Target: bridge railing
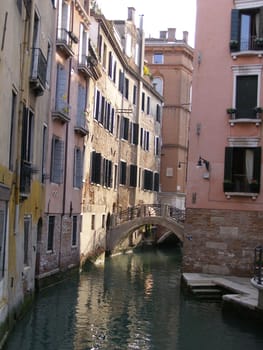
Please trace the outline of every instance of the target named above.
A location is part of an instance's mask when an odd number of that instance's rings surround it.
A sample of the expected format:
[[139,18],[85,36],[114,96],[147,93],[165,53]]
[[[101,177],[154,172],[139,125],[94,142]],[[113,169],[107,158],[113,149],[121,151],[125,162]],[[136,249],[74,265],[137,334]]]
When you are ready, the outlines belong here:
[[142,204],[132,207],[130,207],[114,215],[113,213],[111,226],[114,227],[119,225],[137,218],[144,217],[152,217],[156,216],[161,217],[169,217],[179,223],[184,223],[185,217],[185,210],[179,209],[175,207],[169,205],[157,204]]

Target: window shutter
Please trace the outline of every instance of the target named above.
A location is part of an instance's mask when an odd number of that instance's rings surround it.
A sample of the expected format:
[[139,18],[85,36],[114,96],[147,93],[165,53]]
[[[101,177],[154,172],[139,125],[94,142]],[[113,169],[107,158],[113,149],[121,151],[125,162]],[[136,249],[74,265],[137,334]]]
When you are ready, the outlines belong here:
[[137,166],[132,164],[130,166],[130,186],[135,187],[137,186]]
[[254,151],[254,164],[253,175],[255,180],[260,184],[261,172],[261,147],[256,147]]
[[102,158],[100,153],[96,153],[95,166],[95,170],[94,168],[95,174],[95,182],[98,184],[102,183],[101,182],[101,162]]
[[55,183],[62,183],[63,177],[63,162],[64,146],[64,142],[55,138],[53,138],[52,145],[52,160],[51,177],[51,181]]
[[233,153],[233,148],[231,147],[226,147],[225,150],[225,156],[224,173],[224,191],[227,191],[226,184],[226,182],[232,183],[232,171]]
[[86,95],[86,90],[83,86],[79,84],[78,86],[78,90],[77,113],[77,125],[80,126],[85,126],[85,118],[84,111],[85,113]]
[[159,192],[159,175],[160,174],[156,173],[154,175],[154,191]]
[[77,188],[81,188],[82,186],[82,154],[80,149],[79,148],[75,148],[75,152],[74,157],[75,158],[74,174],[73,179],[74,177],[74,182],[73,186]]
[[239,35],[240,21],[239,10],[235,9],[232,9],[231,16],[231,40],[234,40],[239,42]]
[[96,153],[97,152],[93,151],[91,157],[91,182],[95,183],[96,179]]
[[100,108],[101,105],[100,102],[101,97],[100,92],[101,91],[97,90],[96,95],[96,102],[95,106],[96,106],[95,110],[95,114],[94,116],[97,121],[99,120]]
[[55,107],[57,111],[60,111],[68,108],[67,96],[68,86],[68,76],[67,72],[62,65],[58,64],[57,67],[57,73],[56,92],[56,107]]
[[138,145],[138,139],[139,129],[139,125],[137,124],[133,124],[133,143],[134,145]]
[[263,7],[260,7],[259,14],[259,37],[262,38],[263,38]]

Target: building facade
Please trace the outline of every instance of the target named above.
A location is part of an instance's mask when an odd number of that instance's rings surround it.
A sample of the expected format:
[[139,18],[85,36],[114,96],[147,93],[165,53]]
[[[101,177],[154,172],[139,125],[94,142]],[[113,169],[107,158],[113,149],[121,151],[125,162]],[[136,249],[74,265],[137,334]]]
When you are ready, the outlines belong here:
[[263,198],[261,186],[262,168],[262,132],[261,107],[263,102],[262,83],[262,15],[263,1],[235,0],[231,2],[223,0],[216,5],[204,0],[198,0],[197,6],[196,43],[194,63],[193,88],[193,103],[190,127],[188,163],[187,207],[185,228],[186,238],[184,245],[184,271],[208,272],[229,275],[251,275],[253,271],[254,248],[262,243],[262,204]]
[[144,38],[142,29],[137,29],[135,25],[135,8],[129,8],[127,20],[108,22],[103,15],[94,13],[90,31],[91,39],[94,44],[99,60],[99,65],[102,75],[97,81],[93,81],[93,86],[90,90],[90,104],[91,108],[90,123],[90,133],[86,145],[84,173],[83,206],[83,217],[81,239],[81,251],[83,258],[87,256],[104,250],[106,243],[106,232],[109,228],[115,214],[142,203],[156,203],[159,189],[160,155],[161,106],[162,98],[155,90],[148,77],[143,77],[144,49]]
[[51,87],[52,95],[49,113],[49,128],[46,143],[47,149],[45,175],[45,213],[43,219],[43,228],[37,238],[37,280],[40,286],[46,283],[53,276],[70,270],[79,266],[80,258],[80,240],[83,167],[86,139],[89,135],[88,119],[89,115],[89,99],[90,80],[99,78],[99,73],[96,69],[96,55],[92,48],[89,35],[90,17],[89,1],[68,1],[58,0],[56,4],[55,50]]
[[145,58],[156,89],[164,98],[163,110],[162,129],[161,164],[160,180],[161,190],[159,194],[160,201],[165,204],[169,204],[181,208],[185,208],[186,171],[187,167],[188,137],[191,100],[193,50],[188,44],[188,33],[184,31],[182,40],[176,40],[176,28],[169,28],[168,31],[160,31],[160,38],[147,38],[145,41]]
[[51,61],[51,52],[54,41],[55,10],[52,1],[46,2],[36,0],[28,2],[22,1],[2,2],[0,6],[2,35],[0,58],[0,75],[2,84],[0,97],[1,113],[1,126],[0,174],[1,179],[0,192],[0,248],[1,273],[0,290],[1,306],[0,310],[1,336],[5,333],[6,329],[15,321],[27,301],[31,300],[35,286],[36,256],[36,237],[41,229],[44,210],[44,202],[45,194],[44,190],[45,146],[44,141],[47,134],[50,99]]

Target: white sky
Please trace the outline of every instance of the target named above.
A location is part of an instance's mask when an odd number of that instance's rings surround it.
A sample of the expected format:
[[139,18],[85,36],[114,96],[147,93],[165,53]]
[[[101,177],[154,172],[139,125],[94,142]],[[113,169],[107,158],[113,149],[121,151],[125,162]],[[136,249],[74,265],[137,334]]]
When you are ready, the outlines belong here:
[[194,46],[195,17],[196,9],[196,0],[163,0],[159,1],[141,0],[97,0],[98,5],[107,19],[126,20],[128,13],[128,7],[134,7],[136,11],[135,13],[136,25],[139,26],[140,15],[144,15],[143,20],[144,26],[145,37],[159,37],[159,31],[166,30],[169,28],[176,28],[176,39],[182,39],[183,31],[189,31],[189,45]]

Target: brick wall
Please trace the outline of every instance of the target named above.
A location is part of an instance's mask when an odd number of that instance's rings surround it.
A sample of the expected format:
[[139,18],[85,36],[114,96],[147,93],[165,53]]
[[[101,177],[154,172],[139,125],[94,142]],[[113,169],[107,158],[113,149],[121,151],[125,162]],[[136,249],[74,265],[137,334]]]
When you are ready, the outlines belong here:
[[198,209],[187,209],[186,214],[183,267],[183,272],[190,272],[209,273],[225,275],[246,276],[252,276],[253,270],[254,248],[258,245],[263,243],[263,212],[245,211],[233,211]]

